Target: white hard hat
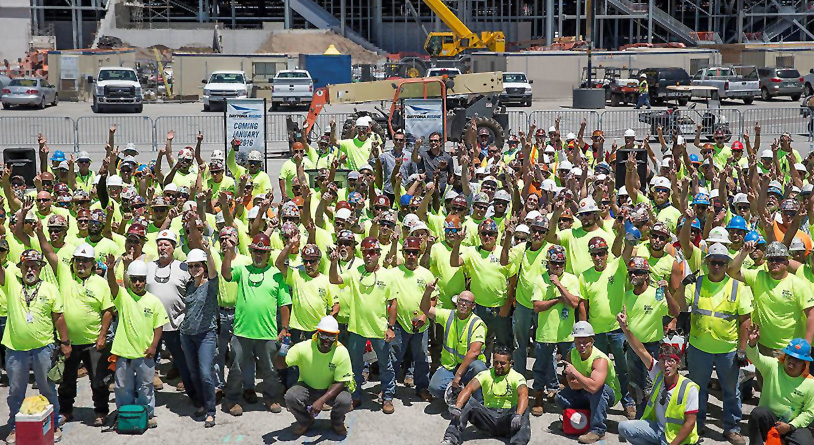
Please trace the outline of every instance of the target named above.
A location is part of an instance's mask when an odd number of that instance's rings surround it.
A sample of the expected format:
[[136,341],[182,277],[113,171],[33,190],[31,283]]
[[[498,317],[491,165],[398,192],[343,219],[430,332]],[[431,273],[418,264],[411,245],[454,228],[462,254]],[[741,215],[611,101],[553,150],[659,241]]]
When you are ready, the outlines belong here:
[[131,262],[127,269],[127,275],[132,276],[147,277],[148,271],[147,264],[143,261],[138,260]]
[[123,181],[121,177],[117,175],[113,175],[108,177],[107,182],[107,186],[110,187],[118,186],[121,187],[123,186]]
[[261,161],[262,159],[262,155],[259,151],[255,150],[252,150],[248,155],[247,161]]
[[191,249],[187,255],[186,260],[187,263],[194,262],[206,262],[207,258],[206,254],[203,250],[199,249]]
[[197,203],[194,201],[187,201],[183,204],[182,211],[184,212],[193,211],[197,211]]
[[763,150],[761,153],[760,157],[762,158],[766,158],[770,159],[773,158],[773,152],[770,150]]
[[576,135],[572,132],[568,132],[566,136],[566,141],[574,140],[576,139]]
[[82,151],[78,154],[77,161],[82,161],[86,160],[90,161],[92,159],[87,151]]
[[549,126],[548,133],[552,133],[557,131],[556,127],[555,126],[551,126],[550,128]]
[[635,137],[635,131],[632,129],[627,129],[624,133],[624,137]]
[[163,230],[158,233],[158,234],[155,241],[166,240],[173,242],[173,244],[177,244],[178,238],[177,240],[177,236],[175,232],[171,230]]
[[499,189],[495,194],[493,199],[496,201],[507,201],[507,202],[511,201],[511,195],[504,189]]
[[645,78],[648,76],[644,73],[641,73],[639,77],[641,78]]
[[731,256],[727,247],[720,243],[713,243],[709,248],[704,258],[711,257],[725,257],[731,260]]
[[539,211],[533,210],[529,212],[528,212],[525,218],[526,221],[532,221],[536,219],[538,217],[542,216],[542,215]]
[[541,190],[551,192],[553,192],[556,186],[556,182],[552,179],[546,179],[542,181],[541,186]]
[[129,141],[126,145],[126,146],[123,151],[124,153],[129,152],[134,152],[138,153],[138,151],[134,143],[130,142]]
[[794,166],[795,170],[805,172],[807,171],[805,165],[801,163],[795,163]]
[[570,172],[573,176],[578,177],[582,176],[583,172],[581,168],[576,167],[576,168],[571,169]]
[[406,226],[411,227],[415,225],[420,222],[421,222],[419,218],[416,214],[410,213],[410,214],[406,215],[403,220],[402,225]]
[[572,336],[575,338],[580,338],[591,337],[595,335],[594,330],[591,324],[587,321],[577,321],[573,326]]
[[165,185],[164,190],[166,192],[171,192],[169,191],[176,192],[178,191],[178,187],[177,184],[173,183],[172,183]]
[[346,220],[351,217],[352,213],[349,209],[345,208],[338,209],[335,215],[335,219],[344,220]]
[[579,208],[577,214],[597,212],[600,210],[597,205],[594,199],[590,197],[587,197],[582,199],[579,203]]
[[559,170],[570,170],[573,168],[573,164],[567,160],[565,161],[560,162],[559,166]]
[[798,237],[795,237],[791,242],[789,247],[789,251],[793,252],[796,251],[805,251],[806,249],[804,242]]
[[326,315],[320,320],[316,328],[316,330],[329,333],[339,334],[339,326],[337,321],[334,317],[330,315]]
[[708,244],[717,243],[726,244],[730,244],[729,236],[728,232],[725,228],[721,227],[715,227],[710,231],[709,236],[706,240]]
[[746,203],[744,204],[749,204],[750,202],[747,194],[743,193],[739,193],[735,195],[733,199],[733,203],[737,204]]
[[660,166],[662,168],[668,168],[672,167],[672,159],[670,158],[664,158],[661,163]]
[[710,194],[710,199],[720,198],[720,193],[719,189],[715,188],[717,189],[713,189]]
[[515,230],[516,233],[522,233],[529,234],[530,232],[530,228],[525,224],[521,224],[517,226]]
[[95,258],[95,251],[93,247],[86,243],[83,243],[76,247],[73,253],[73,257],[80,258],[91,258],[91,259]]
[[617,194],[619,196],[629,196],[625,186],[621,186],[618,191]]
[[226,223],[225,222],[225,217],[222,211],[219,211],[215,216],[215,220],[216,224]]
[[414,225],[411,226],[410,233],[411,235],[420,230],[425,230],[429,232],[429,229],[427,225],[423,222],[420,221]]
[[660,176],[656,176],[655,178],[654,176],[651,186],[654,188],[666,188],[669,190],[671,187],[671,183],[669,179],[665,177]]
[[219,149],[212,151],[211,160],[216,160],[220,159],[221,160],[225,160],[225,156],[223,151]]
[[551,145],[547,145],[544,150],[544,153],[556,153],[556,149]]
[[368,127],[369,125],[369,121],[367,117],[363,116],[357,119],[355,125],[357,127]]

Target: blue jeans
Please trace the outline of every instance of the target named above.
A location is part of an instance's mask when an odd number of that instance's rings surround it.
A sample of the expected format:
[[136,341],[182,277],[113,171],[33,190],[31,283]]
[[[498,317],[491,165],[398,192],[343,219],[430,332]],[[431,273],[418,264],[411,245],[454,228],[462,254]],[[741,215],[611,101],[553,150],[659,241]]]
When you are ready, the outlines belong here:
[[595,393],[591,393],[586,390],[574,390],[567,386],[555,396],[556,405],[563,409],[569,408],[574,409],[590,409],[590,431],[591,431],[601,436],[605,434],[607,428],[605,423],[607,418],[607,410],[616,403],[613,390],[609,385],[605,384],[602,390]]
[[215,417],[215,390],[217,381],[214,363],[214,358],[216,351],[216,343],[217,335],[214,330],[193,335],[181,334],[181,341],[190,373],[191,381],[198,397],[197,404],[205,408],[207,415]]
[[10,348],[6,348],[6,371],[8,375],[9,385],[8,405],[9,409],[9,425],[12,430],[15,426],[15,417],[22,406],[29,380],[29,372],[33,371],[40,394],[47,398],[53,407],[56,422],[59,423],[59,402],[55,384],[47,378],[47,374],[51,367],[51,354],[55,347],[54,343],[42,347],[26,351],[16,351]]
[[[5,365],[6,347],[0,344],[0,364],[2,364],[2,368],[5,369]],[[7,318],[8,317],[0,317],[0,340],[4,334]]]
[[514,363],[513,368],[519,373],[524,375],[527,369],[527,353],[530,337],[530,331],[533,326],[536,326],[537,316],[532,309],[526,307],[518,303],[515,308],[512,319],[512,325],[514,337],[514,349],[512,357]]
[[147,407],[148,411],[148,417],[154,417],[155,401],[153,384],[153,380],[155,373],[155,361],[151,358],[146,358],[130,359],[119,357],[116,362],[115,381],[115,387],[114,391],[117,408],[127,405],[141,405]]
[[624,351],[626,340],[623,332],[619,331],[596,334],[594,338],[595,340],[594,346],[606,354],[612,354],[616,374],[620,384],[622,403],[625,407],[634,405],[634,401],[629,391],[629,382],[628,369]]
[[495,344],[511,347],[513,343],[512,338],[512,317],[500,317],[499,314],[500,307],[493,308],[476,305],[475,314],[479,316],[486,325],[487,329],[486,346],[484,353],[487,363],[490,363],[491,357]]
[[236,342],[233,332],[234,317],[235,313],[233,308],[221,308],[219,310],[218,342],[217,353],[215,360],[217,384],[217,389],[224,389],[226,383],[226,379],[224,375],[225,369],[228,366],[230,373],[234,372],[242,374],[243,388],[253,390],[255,389],[255,379],[256,367],[254,362],[249,363],[248,369],[243,370],[238,361],[234,359],[234,351],[232,351],[230,363],[227,365],[227,354],[233,341]]
[[[232,349],[235,355],[235,361],[239,362],[242,369],[249,369],[252,363],[256,363],[258,374],[263,379],[263,386],[262,393],[265,400],[275,402],[281,394],[281,387],[277,372],[273,365],[272,359],[276,355],[278,347],[276,339],[251,339],[243,337],[235,336],[232,342]],[[238,403],[242,388],[245,388],[243,373],[234,373],[230,372],[226,381],[225,394],[227,402],[232,404]],[[255,376],[251,374],[250,379],[254,381]]]
[[699,386],[699,408],[697,416],[697,428],[699,432],[703,430],[706,416],[708,395],[707,387],[711,377],[714,365],[722,389],[723,401],[723,413],[722,420],[724,433],[740,431],[739,423],[742,416],[742,407],[739,393],[740,389],[738,383],[739,368],[736,363],[736,351],[728,353],[714,354],[704,352],[689,344],[687,360],[691,363],[689,378]]
[[618,428],[619,436],[624,438],[628,442],[633,445],[668,445],[665,435],[663,430],[657,422],[649,420],[627,420],[619,423]]
[[395,393],[395,372],[394,372],[391,354],[391,345],[383,339],[367,338],[361,336],[355,333],[351,332],[349,338],[349,344],[348,348],[355,380],[356,382],[356,389],[352,395],[354,400],[361,400],[363,379],[362,373],[364,365],[364,359],[363,358],[366,342],[370,341],[371,345],[377,356],[379,364],[379,373],[381,382],[382,396],[382,400],[392,400]]
[[556,348],[559,348],[561,354],[564,359],[570,351],[573,346],[572,342],[545,343],[535,342],[535,361],[533,367],[534,378],[533,387],[535,391],[551,390],[556,391],[559,389],[559,381],[557,377],[557,363],[555,359],[555,354]]
[[[631,348],[628,348],[625,354],[626,357],[629,380],[632,385],[640,390],[642,398],[641,400],[633,400],[636,404],[636,414],[637,418],[641,418],[647,403],[652,387],[652,383],[647,369],[642,361]],[[644,347],[652,357],[658,357],[660,342],[652,342],[644,343]]]
[[412,359],[414,363],[414,370],[413,374],[416,391],[423,389],[427,389],[429,385],[429,364],[427,360],[428,354],[428,329],[421,333],[415,334],[406,331],[401,325],[397,323],[395,331],[395,337],[391,344],[394,359],[393,364],[394,374],[399,372],[403,358],[409,346],[412,352]]
[[649,94],[647,93],[640,93],[638,97],[638,99],[636,109],[638,109],[642,107],[642,105],[646,105],[648,109],[652,107],[651,106],[649,99]]
[[[443,400],[447,388],[454,379],[455,375],[459,366],[450,371],[442,366],[438,367],[430,380],[429,391],[434,398]],[[461,380],[462,387],[466,385],[470,381],[479,373],[487,369],[486,365],[482,360],[475,359],[468,367]],[[479,388],[473,395],[478,401],[483,401],[481,388]]]
[[184,385],[185,391],[196,407],[201,406],[197,403],[200,399],[191,380],[191,375],[181,343],[181,336],[180,331],[163,331],[161,339],[167,349],[170,353],[172,362],[178,370],[182,381]]

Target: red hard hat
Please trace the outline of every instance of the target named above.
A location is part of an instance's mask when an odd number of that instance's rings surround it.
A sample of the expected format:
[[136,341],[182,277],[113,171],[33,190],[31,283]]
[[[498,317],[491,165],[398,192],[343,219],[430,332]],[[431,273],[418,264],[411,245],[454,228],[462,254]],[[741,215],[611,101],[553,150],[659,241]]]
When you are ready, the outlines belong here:
[[377,238],[371,237],[367,237],[362,240],[361,246],[361,251],[370,250],[380,250],[381,246]]
[[344,208],[349,210],[353,210],[352,209],[349,202],[343,200],[338,202],[337,203],[335,207],[335,211],[337,211],[340,209]]
[[127,236],[132,235],[134,235],[140,238],[145,238],[146,236],[146,227],[140,224],[132,224],[128,229],[126,233]]
[[732,145],[731,148],[734,152],[736,150],[740,151],[743,151],[744,149],[744,148],[743,144],[739,141],[735,141]]
[[595,236],[589,240],[588,249],[589,247],[589,252],[593,253],[604,250],[608,250],[608,246],[606,241],[603,237]]
[[319,248],[314,244],[308,244],[303,247],[301,254],[303,258],[321,258],[321,252]]
[[252,249],[263,251],[269,251],[271,250],[269,237],[264,233],[259,233],[253,237],[252,242],[249,247]]
[[404,239],[403,244],[403,248],[406,250],[416,250],[420,249],[420,239],[417,237],[409,236]]
[[375,204],[377,205],[386,207],[390,207],[391,205],[390,199],[385,195],[378,195]]

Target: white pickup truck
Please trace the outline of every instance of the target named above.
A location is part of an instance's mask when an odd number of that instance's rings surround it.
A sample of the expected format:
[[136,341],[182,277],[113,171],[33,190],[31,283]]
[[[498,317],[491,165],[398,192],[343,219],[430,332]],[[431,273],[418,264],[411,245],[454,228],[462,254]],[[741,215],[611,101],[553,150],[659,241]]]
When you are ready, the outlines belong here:
[[[442,67],[435,67],[433,68],[429,68],[426,73],[425,78],[445,76],[452,78],[463,73],[457,68],[451,67],[450,68]],[[464,94],[457,95],[447,95],[447,107],[453,107],[462,104],[467,100],[468,96]]]
[[525,73],[519,72],[503,72],[503,90],[500,96],[501,102],[505,104],[515,102],[520,104],[525,107],[530,107],[532,104],[532,99],[533,91],[531,85],[533,81],[528,79]]
[[693,77],[691,82],[692,86],[717,87],[720,99],[741,99],[747,105],[752,103],[755,97],[760,94],[759,79],[757,69],[753,66],[749,67],[711,67],[698,70]]
[[227,98],[244,98],[249,96],[251,80],[247,79],[245,72],[241,71],[214,71],[207,80],[201,82],[205,84],[202,99],[204,111],[209,111],[214,108],[220,107],[224,107]]
[[284,104],[292,106],[304,105],[309,106],[313,98],[314,88],[313,81],[308,71],[304,70],[285,70],[277,72],[275,76],[272,80],[272,99],[271,109],[274,111]]
[[137,113],[141,113],[143,109],[143,100],[142,89],[136,72],[133,68],[119,67],[101,67],[95,79],[88,75],[87,84],[95,84],[93,88],[92,111],[96,113],[101,113],[107,110],[116,108],[120,109],[125,108]]

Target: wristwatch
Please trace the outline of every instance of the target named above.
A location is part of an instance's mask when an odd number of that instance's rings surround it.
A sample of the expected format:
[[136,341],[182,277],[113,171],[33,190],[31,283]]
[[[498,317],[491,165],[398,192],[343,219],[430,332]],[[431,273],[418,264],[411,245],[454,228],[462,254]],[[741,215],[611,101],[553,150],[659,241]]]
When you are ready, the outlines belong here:
[[388,329],[393,330],[394,332],[395,328],[395,325],[388,325]]
[[60,344],[68,346],[71,346],[72,344],[71,340],[66,340],[64,341],[60,341]]

